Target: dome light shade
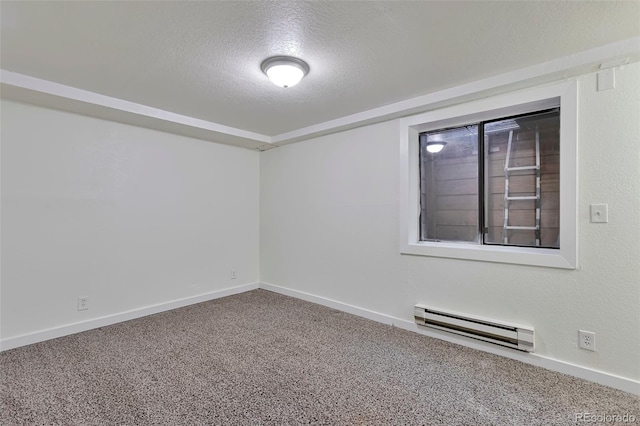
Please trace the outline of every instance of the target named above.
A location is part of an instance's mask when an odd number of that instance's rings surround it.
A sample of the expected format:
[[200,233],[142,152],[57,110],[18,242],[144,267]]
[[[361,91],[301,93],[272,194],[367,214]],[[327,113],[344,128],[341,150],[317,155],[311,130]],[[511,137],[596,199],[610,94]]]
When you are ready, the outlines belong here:
[[268,69],[266,73],[272,82],[276,85],[285,88],[291,87],[297,84],[301,80],[304,75],[303,71],[295,66],[289,65],[275,65]]
[[303,61],[296,58],[285,56],[274,56],[276,57],[271,57],[262,62],[261,67],[262,70],[274,84],[280,87],[287,88],[292,87],[299,83],[302,78],[309,72],[309,66]]
[[435,154],[440,152],[445,147],[446,143],[447,142],[442,142],[438,141],[436,142],[428,142],[426,145],[426,150],[430,153]]

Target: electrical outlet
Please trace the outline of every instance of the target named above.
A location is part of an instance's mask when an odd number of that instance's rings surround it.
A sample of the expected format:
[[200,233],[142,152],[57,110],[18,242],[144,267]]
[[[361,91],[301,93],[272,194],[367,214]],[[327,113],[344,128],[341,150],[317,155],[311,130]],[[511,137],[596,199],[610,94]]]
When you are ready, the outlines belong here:
[[231,272],[231,279],[233,280],[237,279],[237,273],[235,269],[232,269]]
[[595,333],[587,331],[579,330],[579,347],[586,350],[592,351],[596,351]]
[[82,297],[78,297],[78,301],[77,310],[79,311],[88,310],[89,308],[89,297],[87,296],[80,296]]

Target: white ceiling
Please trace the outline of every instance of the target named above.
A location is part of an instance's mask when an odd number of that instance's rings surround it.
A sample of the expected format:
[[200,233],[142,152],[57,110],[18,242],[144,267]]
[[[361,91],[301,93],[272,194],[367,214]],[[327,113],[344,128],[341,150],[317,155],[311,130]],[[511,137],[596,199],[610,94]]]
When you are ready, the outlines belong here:
[[[306,2],[142,2],[1,2],[1,69],[8,71],[139,104],[255,134],[257,143],[271,142],[281,135],[346,116],[553,60],[640,36],[640,1],[611,2],[525,1],[495,2],[476,1]],[[261,60],[273,55],[292,55],[305,60],[312,70],[299,85],[285,90],[270,83],[260,69]]]

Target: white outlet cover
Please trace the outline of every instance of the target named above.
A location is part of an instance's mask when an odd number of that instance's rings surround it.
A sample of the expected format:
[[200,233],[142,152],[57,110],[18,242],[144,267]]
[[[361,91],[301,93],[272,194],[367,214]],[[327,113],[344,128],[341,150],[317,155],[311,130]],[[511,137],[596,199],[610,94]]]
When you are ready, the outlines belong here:
[[89,308],[88,303],[89,305],[89,297],[85,296],[83,297],[78,297],[78,301],[77,310],[80,311],[84,310],[88,310]]
[[579,348],[591,351],[595,351],[596,349],[595,333],[587,331],[579,330],[578,343]]

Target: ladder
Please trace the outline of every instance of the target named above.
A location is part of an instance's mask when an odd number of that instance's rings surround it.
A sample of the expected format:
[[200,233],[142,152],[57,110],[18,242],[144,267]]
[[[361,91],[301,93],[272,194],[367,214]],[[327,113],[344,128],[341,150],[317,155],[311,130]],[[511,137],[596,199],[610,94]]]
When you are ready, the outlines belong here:
[[[536,125],[535,138],[535,154],[536,158],[535,165],[511,167],[510,162],[511,151],[513,143],[513,130],[510,131],[508,140],[504,171],[505,175],[504,208],[503,243],[509,245],[509,230],[524,230],[535,231],[535,246],[541,246],[540,231],[541,190],[540,181],[541,170],[540,165],[540,153],[539,130]],[[511,201],[519,201],[522,200],[535,200],[535,226],[522,226],[511,224],[509,220],[509,210]],[[512,172],[524,171],[526,170],[534,170],[536,179],[535,188],[535,194],[512,196],[509,191],[509,179]]]

